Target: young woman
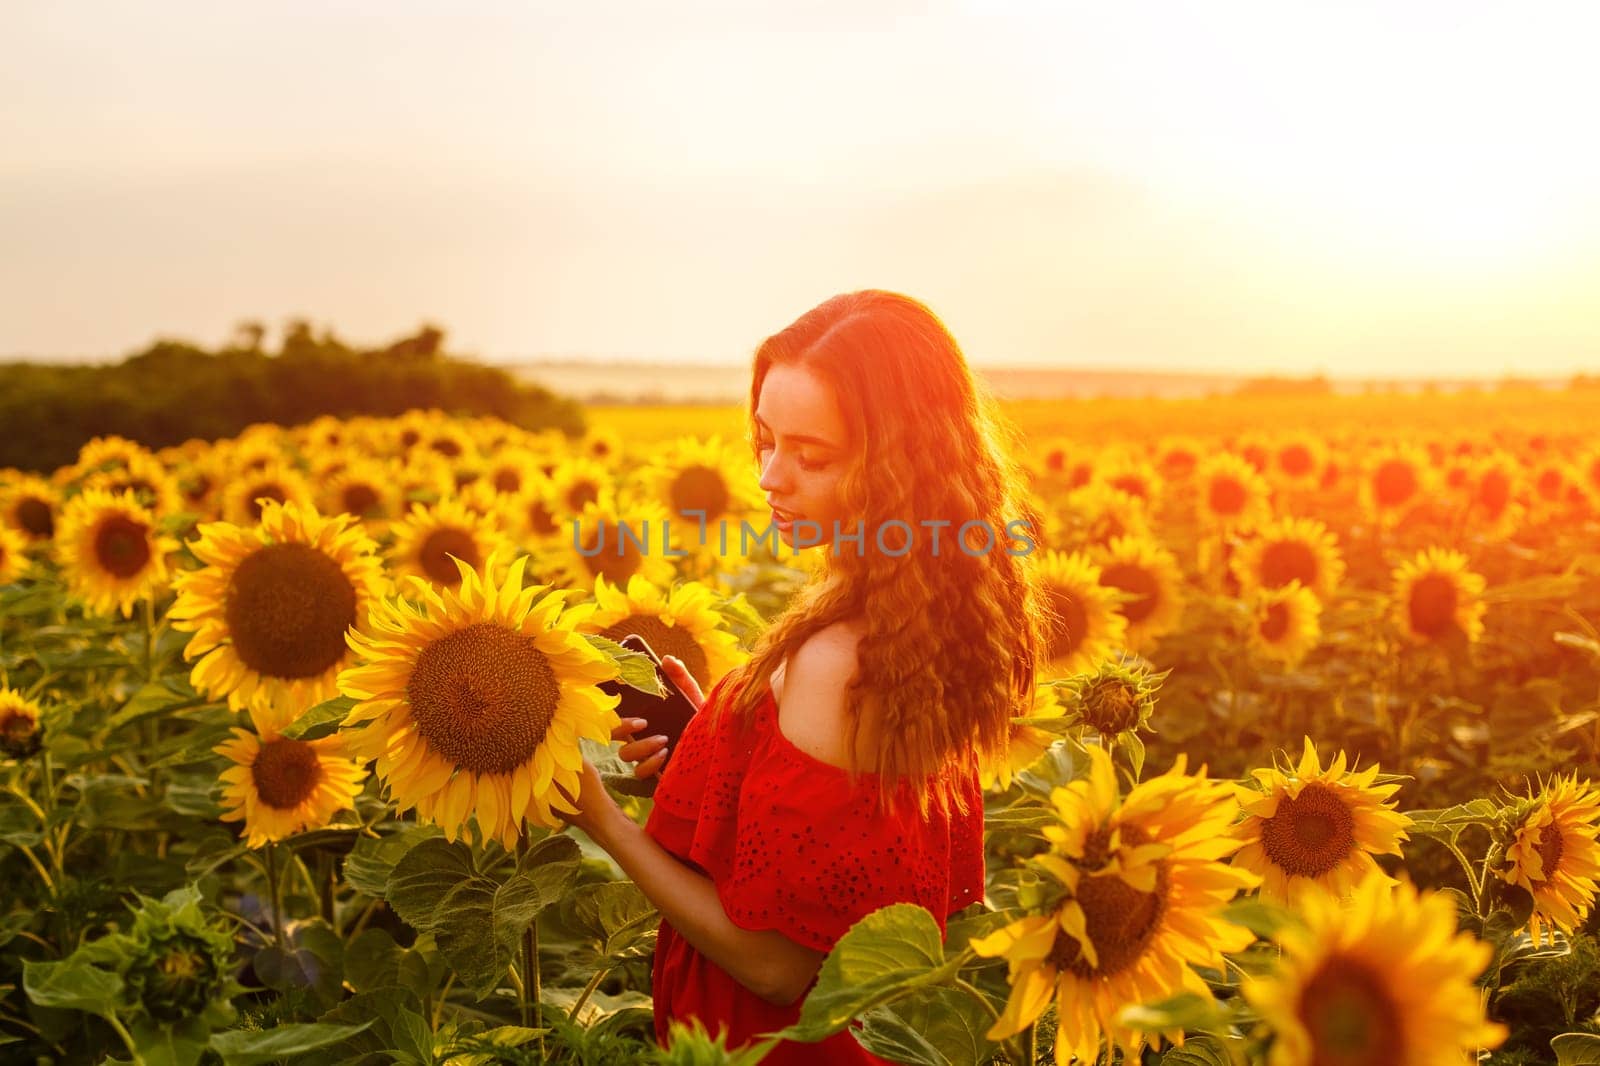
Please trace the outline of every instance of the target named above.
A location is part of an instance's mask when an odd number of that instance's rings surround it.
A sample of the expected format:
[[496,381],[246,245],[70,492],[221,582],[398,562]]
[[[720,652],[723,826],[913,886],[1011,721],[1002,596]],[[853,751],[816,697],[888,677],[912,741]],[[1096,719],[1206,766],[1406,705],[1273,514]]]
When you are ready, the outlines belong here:
[[[954,338],[928,307],[904,295],[869,289],[830,298],[763,343],[755,354],[750,400],[751,433],[772,522],[787,546],[821,539],[826,569],[764,633],[747,665],[724,676],[704,698],[678,660],[666,662],[670,677],[702,704],[660,778],[651,815],[642,828],[621,811],[588,765],[572,821],[609,852],[663,914],[653,974],[657,1034],[665,1042],[670,1021],[698,1017],[712,1032],[726,1026],[730,1048],[793,1023],[828,950],[862,916],[897,901],[922,905],[939,920],[983,898],[985,886],[979,761],[1005,752],[1012,716],[1027,713],[1044,630],[1028,558],[1037,517],[1028,509],[1007,446]],[[766,1064],[879,1063],[846,1031],[818,1045],[781,1043]],[[662,737],[630,741],[620,751],[642,777],[657,772],[667,755]],[[646,724],[631,718],[616,734],[626,740]]]

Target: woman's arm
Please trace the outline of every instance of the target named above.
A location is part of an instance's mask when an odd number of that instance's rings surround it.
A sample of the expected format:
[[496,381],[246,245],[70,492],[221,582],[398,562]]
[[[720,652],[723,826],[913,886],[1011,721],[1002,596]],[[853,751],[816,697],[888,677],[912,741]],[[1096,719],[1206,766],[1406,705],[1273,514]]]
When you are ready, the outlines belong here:
[[727,915],[712,880],[679,860],[654,840],[610,798],[593,767],[586,762],[579,805],[584,815],[571,818],[610,854],[679,933],[699,951],[764,1000],[781,1006],[797,1002],[811,985],[825,956],[773,930],[750,931],[735,924]]

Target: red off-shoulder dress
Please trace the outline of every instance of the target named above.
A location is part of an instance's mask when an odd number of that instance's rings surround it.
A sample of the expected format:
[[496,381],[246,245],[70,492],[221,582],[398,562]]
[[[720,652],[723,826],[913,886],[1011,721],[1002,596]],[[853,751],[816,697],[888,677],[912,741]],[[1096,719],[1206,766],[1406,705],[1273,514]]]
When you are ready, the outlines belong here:
[[[947,916],[984,897],[982,793],[974,772],[961,781],[969,813],[921,817],[914,802],[898,803],[892,816],[879,813],[876,776],[862,773],[853,784],[847,771],[814,758],[789,742],[778,728],[777,705],[770,688],[751,724],[717,712],[731,689],[727,676],[712,689],[701,712],[688,724],[658,784],[646,831],[668,851],[712,878],[729,919],[750,930],[773,929],[814,950],[825,952],[859,919],[887,904],[909,901],[930,910],[943,930]],[[801,1003],[780,1007],[760,998],[695,948],[663,918],[652,970],[656,1036],[665,1045],[670,1021],[698,1017],[711,1033],[726,1025],[730,1049],[796,1022]],[[764,1066],[886,1063],[863,1049],[847,1030],[817,1044],[782,1042],[764,1062]]]

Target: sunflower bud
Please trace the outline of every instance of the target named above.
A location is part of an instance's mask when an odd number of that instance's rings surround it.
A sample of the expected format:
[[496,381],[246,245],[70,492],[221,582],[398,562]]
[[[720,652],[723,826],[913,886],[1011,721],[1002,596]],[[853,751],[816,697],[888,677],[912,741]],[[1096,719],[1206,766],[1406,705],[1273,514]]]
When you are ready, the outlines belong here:
[[171,1022],[204,1014],[230,1014],[227,1002],[236,988],[228,976],[233,942],[227,932],[211,925],[201,911],[198,892],[191,886],[175,891],[162,900],[145,900],[135,916],[131,932],[121,935],[122,974],[130,1005],[136,1004],[158,1022]]
[[1167,673],[1153,674],[1148,669],[1126,662],[1105,661],[1092,673],[1078,676],[1070,681],[1068,707],[1082,722],[1104,736],[1111,736],[1141,727],[1146,727],[1155,707],[1157,692]]

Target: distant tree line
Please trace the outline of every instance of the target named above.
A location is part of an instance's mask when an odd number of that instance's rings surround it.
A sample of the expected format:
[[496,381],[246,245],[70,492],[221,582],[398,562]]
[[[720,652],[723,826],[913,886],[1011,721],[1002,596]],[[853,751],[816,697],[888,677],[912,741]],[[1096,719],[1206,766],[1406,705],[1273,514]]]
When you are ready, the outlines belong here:
[[25,362],[0,364],[0,466],[45,472],[74,461],[81,446],[93,437],[116,433],[156,449],[193,438],[214,439],[233,436],[254,422],[298,425],[319,416],[394,416],[414,408],[433,408],[462,415],[491,415],[528,429],[553,427],[575,435],[584,429],[580,406],[537,385],[520,383],[507,371],[444,354],[445,332],[431,325],[378,349],[351,348],[326,329],[319,336],[308,321],[287,322],[278,352],[265,351],[266,328],[257,322],[242,322],[229,342],[212,352],[183,341],[159,340],[115,366],[68,366]]

